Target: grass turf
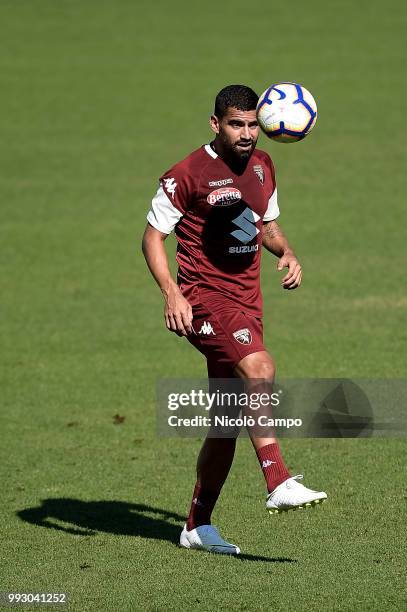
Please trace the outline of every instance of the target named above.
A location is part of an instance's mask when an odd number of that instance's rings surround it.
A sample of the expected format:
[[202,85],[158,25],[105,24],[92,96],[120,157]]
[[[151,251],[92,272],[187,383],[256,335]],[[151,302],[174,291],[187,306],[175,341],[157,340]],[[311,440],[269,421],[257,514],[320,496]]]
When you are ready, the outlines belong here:
[[[300,292],[281,292],[273,261],[264,257],[265,334],[282,376],[403,377],[406,358],[405,294],[401,276],[407,262],[403,237],[405,177],[402,101],[405,91],[402,65],[406,11],[401,1],[384,12],[380,3],[289,3],[252,9],[242,2],[200,5],[133,2],[22,2],[1,3],[1,150],[2,247],[1,268],[2,483],[0,588],[4,590],[69,591],[71,610],[266,609],[404,610],[403,571],[405,504],[401,485],[406,452],[403,440],[284,440],[283,449],[293,472],[304,471],[309,485],[326,489],[330,500],[320,509],[270,518],[264,511],[264,485],[248,441],[240,441],[237,458],[213,520],[248,555],[238,560],[179,550],[176,543],[189,501],[199,440],[156,440],[154,418],[155,380],[161,376],[204,376],[204,361],[183,341],[166,333],[161,322],[161,298],[145,268],[139,248],[148,203],[163,170],[208,139],[207,119],[215,93],[227,82],[245,82],[260,91],[273,81],[295,79],[311,89],[319,104],[319,123],[307,141],[291,147],[260,141],[277,163],[282,224],[305,265],[304,284]],[[122,424],[113,424],[115,413],[126,417]]]

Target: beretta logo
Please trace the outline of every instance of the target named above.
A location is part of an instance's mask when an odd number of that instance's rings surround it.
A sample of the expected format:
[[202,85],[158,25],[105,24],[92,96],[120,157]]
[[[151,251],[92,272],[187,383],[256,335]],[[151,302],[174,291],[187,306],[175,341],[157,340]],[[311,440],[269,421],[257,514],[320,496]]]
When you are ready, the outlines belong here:
[[231,187],[226,188],[220,188],[211,192],[207,198],[207,202],[212,205],[227,206],[235,203],[241,200],[242,194],[237,188]]

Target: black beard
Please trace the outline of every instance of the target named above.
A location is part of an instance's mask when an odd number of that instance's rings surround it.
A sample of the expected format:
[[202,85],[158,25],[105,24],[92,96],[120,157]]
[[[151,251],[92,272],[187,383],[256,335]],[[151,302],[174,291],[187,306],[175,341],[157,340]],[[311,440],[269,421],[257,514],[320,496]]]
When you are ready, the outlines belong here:
[[252,149],[249,149],[251,150],[241,152],[241,153],[236,152],[236,157],[242,160],[246,160],[250,159],[252,153]]
[[232,165],[241,171],[245,169],[249,161],[254,150],[253,143],[252,146],[248,151],[244,151],[240,152],[236,147],[238,145],[234,145],[231,150],[231,158],[230,160]]
[[[232,170],[235,174],[239,175],[244,172],[255,148],[256,143],[252,143],[252,147],[247,151],[239,152],[236,144],[231,146],[224,146],[224,155],[223,159]],[[216,152],[213,142],[210,145],[212,149]],[[224,140],[224,144],[226,144]]]

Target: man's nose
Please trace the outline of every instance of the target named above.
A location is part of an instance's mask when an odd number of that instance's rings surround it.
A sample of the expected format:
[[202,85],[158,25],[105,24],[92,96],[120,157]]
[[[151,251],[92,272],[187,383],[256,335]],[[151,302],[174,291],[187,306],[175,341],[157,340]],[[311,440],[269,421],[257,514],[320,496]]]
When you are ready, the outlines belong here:
[[242,132],[242,137],[248,140],[252,139],[251,138],[250,130],[248,125],[247,125],[243,127]]

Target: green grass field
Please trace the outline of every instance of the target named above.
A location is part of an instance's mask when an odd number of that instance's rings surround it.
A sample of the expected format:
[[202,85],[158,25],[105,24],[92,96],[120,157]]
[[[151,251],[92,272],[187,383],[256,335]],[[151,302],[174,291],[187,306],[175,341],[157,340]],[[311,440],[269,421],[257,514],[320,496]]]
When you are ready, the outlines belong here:
[[[155,438],[155,384],[158,377],[204,377],[202,356],[163,327],[161,295],[147,272],[139,247],[146,214],[159,174],[210,138],[207,123],[215,93],[227,83],[243,82],[261,91],[271,82],[294,79],[313,91],[319,106],[319,122],[307,141],[290,146],[259,142],[276,161],[282,224],[304,266],[303,287],[297,292],[282,292],[273,259],[263,259],[266,339],[282,377],[404,377],[407,363],[405,209],[404,52],[407,11],[402,0],[387,3],[342,1],[251,5],[239,0],[223,3],[100,1],[3,0],[0,5],[1,261],[1,478],[2,486],[0,591],[68,591],[70,610],[350,610],[405,610],[405,487],[406,446],[404,440],[284,440],[283,449],[293,473],[304,472],[309,486],[325,488],[330,498],[323,508],[271,518],[264,511],[264,483],[248,440],[240,440],[235,464],[214,515],[214,523],[246,553],[239,560],[179,549],[176,542],[190,501],[199,441]],[[113,422],[116,413],[126,418],[120,425]]]

